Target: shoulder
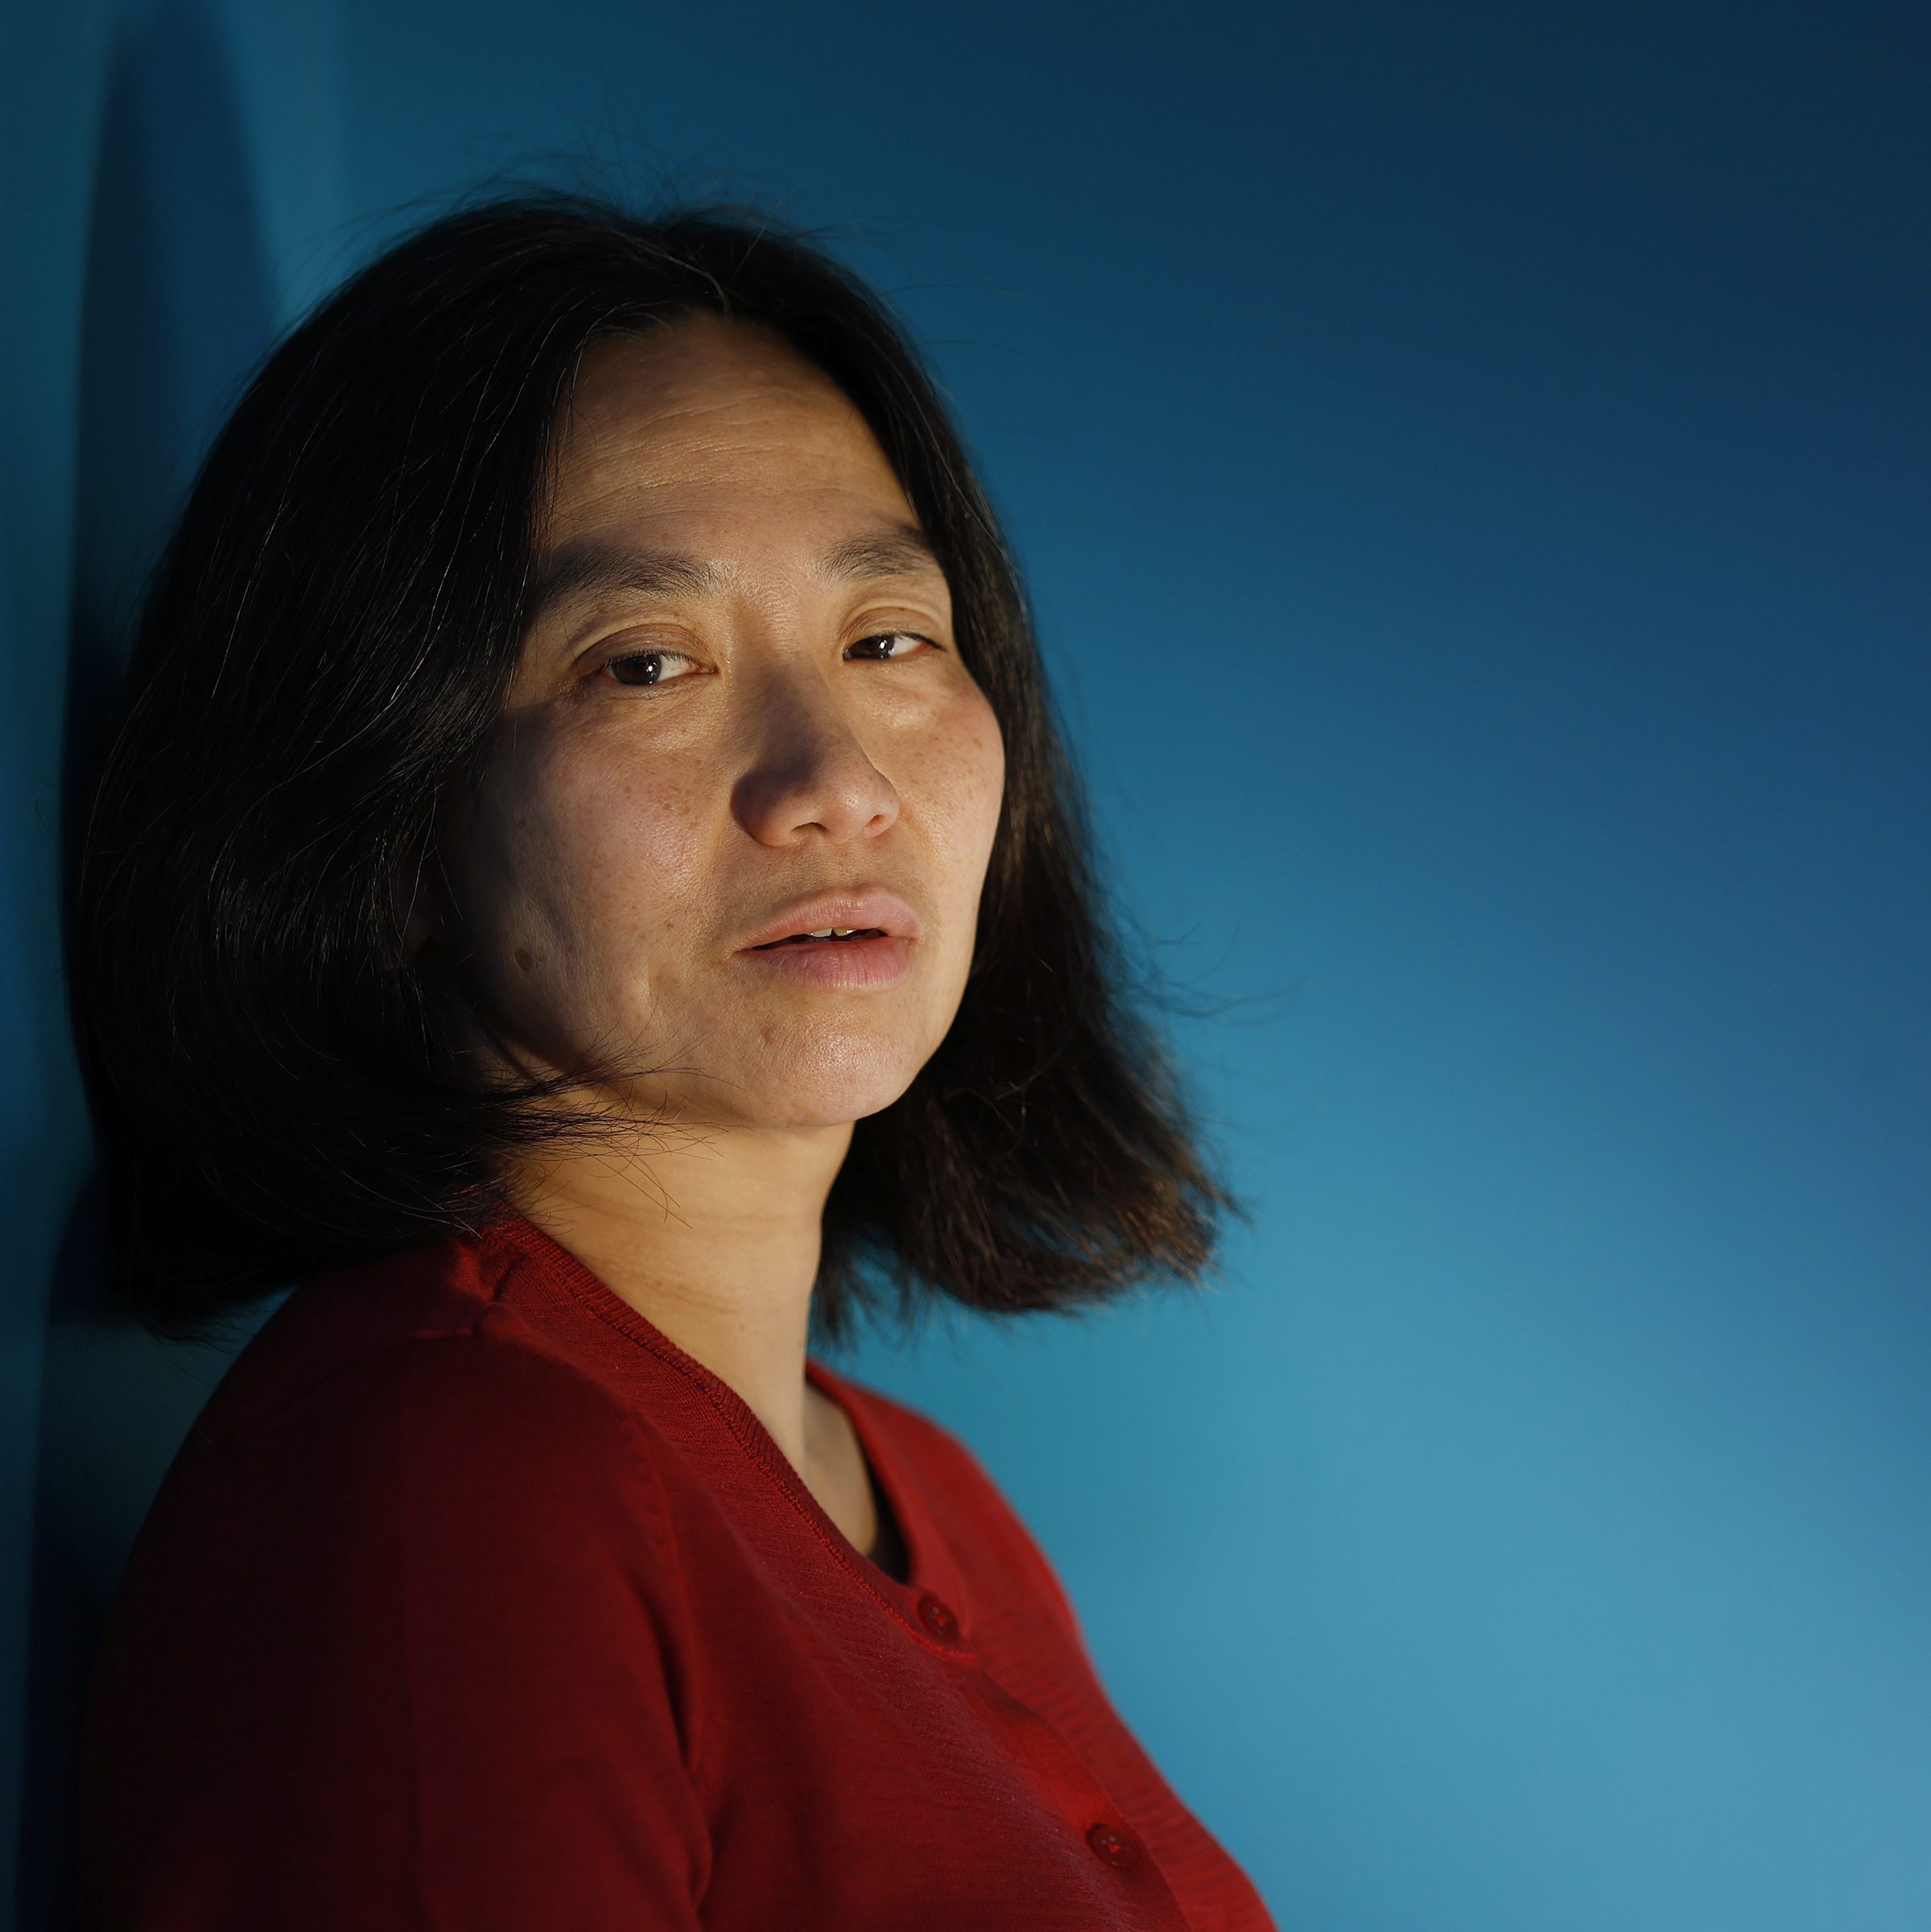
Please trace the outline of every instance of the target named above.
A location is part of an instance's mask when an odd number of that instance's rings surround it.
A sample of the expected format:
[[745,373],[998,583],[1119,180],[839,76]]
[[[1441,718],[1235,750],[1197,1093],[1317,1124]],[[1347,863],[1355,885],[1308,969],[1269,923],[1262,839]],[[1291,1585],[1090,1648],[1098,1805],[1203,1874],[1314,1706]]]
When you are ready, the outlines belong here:
[[624,1423],[625,1406],[579,1363],[555,1348],[504,1294],[510,1266],[477,1241],[458,1239],[410,1250],[301,1282],[236,1356],[202,1413],[196,1433],[235,1448],[339,1411],[365,1411],[402,1398],[453,1425],[469,1410],[489,1415],[505,1403],[530,1420],[576,1428]]
[[96,1662],[96,1762],[128,1761],[146,1783],[132,1811],[159,1819],[156,1868],[177,1869],[178,1841],[227,1872],[243,1852],[266,1871],[291,1857],[287,1821],[328,1820],[311,1838],[329,1923],[373,1924],[382,1911],[351,1891],[380,1880],[385,1898],[401,1898],[444,1852],[458,1862],[430,1887],[476,1885],[488,1863],[530,1859],[534,1883],[558,1884],[557,1831],[584,1849],[570,1873],[587,1895],[635,1875],[646,1849],[678,1873],[703,1858],[702,1821],[681,1781],[702,1728],[694,1632],[651,1439],[611,1388],[543,1345],[459,1257],[421,1256],[303,1285],[242,1352],[170,1469],[133,1550]]
[[233,1360],[192,1430],[165,1486],[219,1508],[307,1509],[331,1519],[404,1521],[433,1542],[460,1521],[477,1531],[540,1541],[580,1535],[592,1521],[627,1542],[658,1517],[656,1459],[641,1418],[613,1389],[555,1347],[503,1299],[488,1261],[470,1244],[450,1242],[303,1282]]

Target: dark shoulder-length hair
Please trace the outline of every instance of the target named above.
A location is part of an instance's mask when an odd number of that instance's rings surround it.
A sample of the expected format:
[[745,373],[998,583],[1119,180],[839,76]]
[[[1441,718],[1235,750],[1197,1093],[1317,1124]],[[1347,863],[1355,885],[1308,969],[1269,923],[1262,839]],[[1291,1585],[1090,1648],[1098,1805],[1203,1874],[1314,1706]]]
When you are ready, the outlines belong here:
[[474,204],[415,232],[351,278],[273,351],[212,444],[147,592],[119,706],[73,837],[68,958],[77,1046],[105,1171],[118,1300],[157,1335],[190,1337],[296,1278],[479,1227],[506,1209],[496,1179],[508,1157],[557,1137],[556,1094],[458,1077],[448,993],[422,964],[399,964],[398,885],[431,858],[439,801],[477,771],[517,661],[554,424],[588,344],[703,312],[773,329],[837,382],[869,422],[935,549],[954,595],[958,642],[1004,733],[1007,784],[962,1009],[941,1046],[902,1099],[859,1125],[828,1204],[813,1323],[831,1341],[889,1282],[906,1315],[924,1289],[997,1312],[1087,1304],[1149,1275],[1199,1278],[1227,1197],[1205,1161],[1156,1034],[1128,992],[1099,902],[1078,791],[1054,727],[1017,568],[932,381],[878,299],[823,252],[762,220],[702,208],[648,220],[597,199],[536,194]]

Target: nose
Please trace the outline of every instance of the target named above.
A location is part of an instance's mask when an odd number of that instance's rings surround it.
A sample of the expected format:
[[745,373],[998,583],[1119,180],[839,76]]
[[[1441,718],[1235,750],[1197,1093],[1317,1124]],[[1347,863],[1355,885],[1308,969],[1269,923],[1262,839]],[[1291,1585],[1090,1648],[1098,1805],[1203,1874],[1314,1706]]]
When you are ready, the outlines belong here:
[[762,693],[761,736],[754,756],[732,788],[732,811],[739,824],[757,841],[772,846],[789,846],[816,832],[835,843],[879,835],[896,822],[900,801],[892,784],[872,762],[859,737],[827,691],[807,688],[810,679]]

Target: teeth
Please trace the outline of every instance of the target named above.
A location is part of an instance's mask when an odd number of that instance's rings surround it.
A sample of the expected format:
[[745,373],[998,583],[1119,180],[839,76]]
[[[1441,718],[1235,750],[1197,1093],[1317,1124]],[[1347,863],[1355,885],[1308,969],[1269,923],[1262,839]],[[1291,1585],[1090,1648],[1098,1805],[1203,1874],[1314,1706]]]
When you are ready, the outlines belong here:
[[827,927],[791,934],[786,939],[765,942],[766,946],[801,943],[815,941],[846,940],[860,937],[884,937],[881,928]]

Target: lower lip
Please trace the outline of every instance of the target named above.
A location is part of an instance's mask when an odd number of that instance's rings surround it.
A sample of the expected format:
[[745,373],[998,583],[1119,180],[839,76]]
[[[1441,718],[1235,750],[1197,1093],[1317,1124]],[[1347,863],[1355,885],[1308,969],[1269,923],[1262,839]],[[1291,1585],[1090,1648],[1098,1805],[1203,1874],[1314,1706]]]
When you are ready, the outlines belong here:
[[827,989],[857,990],[893,985],[904,978],[909,968],[910,941],[902,936],[882,934],[874,937],[841,941],[787,943],[766,947],[747,949],[739,956],[760,968],[801,985]]

